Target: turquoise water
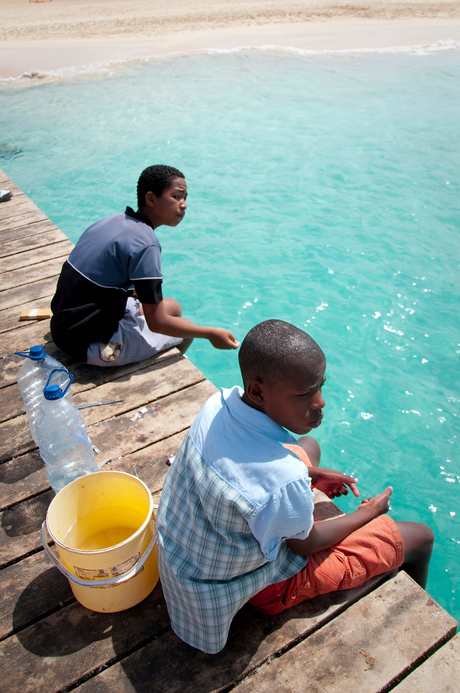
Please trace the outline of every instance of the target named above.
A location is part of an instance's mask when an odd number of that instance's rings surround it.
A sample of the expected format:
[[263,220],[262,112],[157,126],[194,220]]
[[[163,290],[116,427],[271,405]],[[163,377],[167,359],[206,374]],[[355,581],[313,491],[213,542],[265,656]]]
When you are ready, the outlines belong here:
[[[429,523],[437,535],[428,589],[434,598],[459,619],[460,545],[460,465],[458,441],[459,279],[460,50],[427,53],[308,55],[256,51],[176,57],[123,66],[111,76],[95,76],[25,87],[6,84],[0,91],[0,166],[73,241],[94,220],[135,204],[135,185],[140,171],[150,163],[167,162],[185,171],[189,189],[188,217],[176,229],[160,228],[166,294],[180,299],[185,315],[198,323],[228,326],[240,340],[256,322],[277,316],[307,330],[320,343],[328,359],[325,420],[316,434],[323,450],[323,464],[358,475],[366,497],[393,485],[392,517]],[[189,357],[218,387],[240,383],[236,352],[218,352],[201,339],[190,348]],[[350,511],[357,503],[347,497],[340,505]]]

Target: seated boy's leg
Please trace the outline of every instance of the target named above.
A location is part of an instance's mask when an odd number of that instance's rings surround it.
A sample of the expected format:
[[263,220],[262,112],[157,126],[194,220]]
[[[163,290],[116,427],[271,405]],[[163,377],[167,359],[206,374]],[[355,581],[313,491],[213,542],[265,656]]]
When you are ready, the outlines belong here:
[[399,521],[396,522],[404,543],[404,562],[402,567],[420,586],[425,587],[427,581],[429,564],[433,547],[434,539],[434,534],[430,527],[421,523]]
[[278,613],[303,601],[330,592],[358,587],[372,577],[383,574],[401,566],[404,561],[404,546],[403,539],[396,523],[388,515],[382,515],[347,537],[340,544],[310,556],[304,569],[291,578],[275,585],[270,586],[253,597],[249,603],[255,606],[266,613],[273,614]]
[[117,331],[112,335],[110,342],[120,345],[120,354],[115,360],[105,361],[101,356],[101,351],[106,345],[99,342],[92,343],[87,350],[87,364],[105,367],[114,367],[139,362],[174,346],[181,346],[182,340],[172,337],[151,332],[148,328],[145,319],[142,314],[141,305],[137,298],[129,298],[127,304],[125,313],[118,325]]
[[303,448],[306,452],[310,460],[311,466],[316,467],[320,465],[321,450],[319,444],[315,439],[310,436],[304,436],[300,438],[299,437],[298,442]]

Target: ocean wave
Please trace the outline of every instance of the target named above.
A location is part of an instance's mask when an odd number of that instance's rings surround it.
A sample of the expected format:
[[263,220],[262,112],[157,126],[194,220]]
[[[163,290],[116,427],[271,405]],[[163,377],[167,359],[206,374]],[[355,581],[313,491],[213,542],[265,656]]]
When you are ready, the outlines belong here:
[[177,51],[158,55],[101,62],[78,66],[62,68],[50,71],[40,71],[26,72],[18,77],[0,78],[0,87],[15,86],[13,87],[32,86],[62,81],[73,81],[81,79],[100,79],[119,75],[143,64],[149,64],[156,61],[193,55],[223,55],[253,52],[274,53],[310,58],[315,57],[319,58],[323,57],[358,56],[366,54],[411,54],[415,56],[427,56],[444,51],[455,51],[460,50],[460,41],[447,39],[428,44],[424,44],[382,47],[314,50],[273,44],[257,46],[250,45],[230,48],[214,48],[198,49],[194,51]]

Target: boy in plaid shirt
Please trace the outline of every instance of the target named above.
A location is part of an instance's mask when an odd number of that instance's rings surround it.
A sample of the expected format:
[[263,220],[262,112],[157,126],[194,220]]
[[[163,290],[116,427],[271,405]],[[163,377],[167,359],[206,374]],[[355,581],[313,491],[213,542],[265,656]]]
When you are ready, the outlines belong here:
[[[434,534],[425,524],[393,521],[387,514],[392,487],[362,503],[356,511],[327,522],[313,523],[313,486],[333,498],[349,492],[359,496],[356,479],[336,471],[319,467],[320,448],[315,439],[304,435],[321,424],[325,404],[322,394],[326,364],[322,350],[307,333],[283,321],[269,320],[254,327],[244,339],[238,355],[245,389],[237,387],[214,394],[199,412],[166,478],[157,518],[160,575],[173,629],[187,643],[210,654],[224,648],[233,616],[247,602],[272,615],[321,593],[356,587],[372,577],[401,566],[424,587],[426,582]],[[288,431],[304,436],[297,441]]]

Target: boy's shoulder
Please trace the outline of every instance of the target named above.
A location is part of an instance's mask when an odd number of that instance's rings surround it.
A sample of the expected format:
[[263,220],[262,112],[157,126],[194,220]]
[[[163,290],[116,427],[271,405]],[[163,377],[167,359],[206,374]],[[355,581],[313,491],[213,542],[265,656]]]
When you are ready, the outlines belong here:
[[257,507],[263,507],[277,491],[281,487],[296,483],[309,487],[309,475],[303,462],[282,445],[287,444],[295,444],[295,439],[284,429],[264,414],[246,405],[241,398],[243,391],[237,386],[229,390],[222,390],[211,397],[206,403],[190,429],[188,437],[197,452],[213,472]]

